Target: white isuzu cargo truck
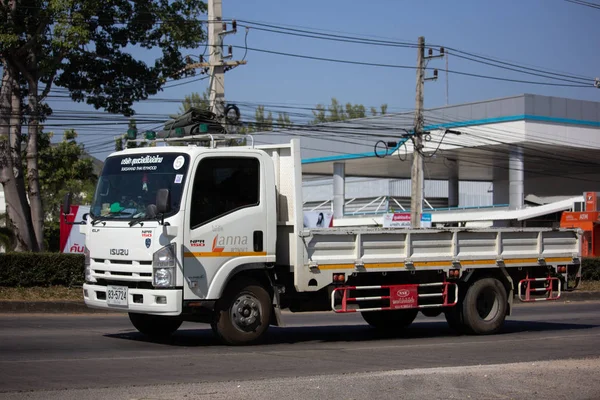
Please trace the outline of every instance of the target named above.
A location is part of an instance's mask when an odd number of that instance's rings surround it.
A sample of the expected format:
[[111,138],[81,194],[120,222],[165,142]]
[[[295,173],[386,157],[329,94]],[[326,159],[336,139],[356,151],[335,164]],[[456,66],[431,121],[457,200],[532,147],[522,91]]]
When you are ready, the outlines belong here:
[[262,338],[270,325],[281,325],[281,309],[294,312],[331,310],[336,313],[360,312],[366,322],[377,329],[401,330],[411,324],[419,311],[428,317],[444,314],[451,327],[464,333],[489,334],[499,331],[510,312],[514,297],[523,301],[556,300],[564,290],[577,284],[580,276],[580,240],[578,231],[557,229],[399,229],[376,227],[305,228],[303,223],[301,158],[298,138],[284,145],[218,147],[213,135],[203,135],[205,147],[195,145],[136,148],[113,153],[106,160],[88,217],[79,227],[85,235],[85,282],[82,293],[88,307],[126,312],[134,326],[145,335],[164,338],[177,330],[183,321],[210,323],[215,333],[227,344],[250,344]]

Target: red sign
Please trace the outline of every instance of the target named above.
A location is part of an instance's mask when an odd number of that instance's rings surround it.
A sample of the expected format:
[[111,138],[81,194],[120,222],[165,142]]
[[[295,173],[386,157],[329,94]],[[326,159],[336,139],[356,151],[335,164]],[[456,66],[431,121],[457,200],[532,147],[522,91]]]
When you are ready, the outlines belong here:
[[597,211],[597,193],[595,192],[585,192],[584,197],[585,195],[585,202],[586,206],[585,207],[585,211]]
[[417,285],[399,285],[395,286],[390,286],[390,307],[393,309],[403,309],[414,308],[418,307],[418,292]]
[[411,214],[409,213],[395,213],[393,216],[392,221],[396,222],[397,221],[410,221],[411,219]]

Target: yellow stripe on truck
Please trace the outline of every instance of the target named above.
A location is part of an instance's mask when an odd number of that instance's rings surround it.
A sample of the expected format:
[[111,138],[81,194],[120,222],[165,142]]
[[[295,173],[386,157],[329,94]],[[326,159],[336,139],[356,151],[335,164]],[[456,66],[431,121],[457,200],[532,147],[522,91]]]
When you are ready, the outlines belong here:
[[[406,267],[406,264],[402,262],[391,262],[387,263],[364,263],[364,269],[393,268],[402,268]],[[417,261],[412,264],[415,267],[453,267],[453,261]],[[355,269],[355,264],[345,263],[343,264],[322,264],[317,266],[321,270],[332,270]],[[496,260],[492,259],[487,259],[483,260],[464,260],[459,262],[461,266],[478,265],[496,265]],[[515,259],[507,259],[503,260],[505,264],[538,264],[538,259],[534,258],[517,258]],[[544,259],[547,262],[572,262],[572,258],[568,257],[552,257]]]
[[268,254],[265,252],[185,252],[184,257],[230,257],[254,256],[265,256]]

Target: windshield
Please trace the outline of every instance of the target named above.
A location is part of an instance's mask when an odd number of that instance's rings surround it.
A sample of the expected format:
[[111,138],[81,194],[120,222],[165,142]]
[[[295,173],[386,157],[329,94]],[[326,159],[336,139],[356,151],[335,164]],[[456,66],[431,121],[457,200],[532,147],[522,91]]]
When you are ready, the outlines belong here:
[[175,214],[179,208],[189,163],[189,156],[181,153],[148,153],[150,154],[121,155],[107,158],[101,175],[99,179],[90,213],[92,217],[106,219],[134,219],[155,217],[148,206],[155,205],[157,189],[169,189],[171,201],[171,210],[169,214]]

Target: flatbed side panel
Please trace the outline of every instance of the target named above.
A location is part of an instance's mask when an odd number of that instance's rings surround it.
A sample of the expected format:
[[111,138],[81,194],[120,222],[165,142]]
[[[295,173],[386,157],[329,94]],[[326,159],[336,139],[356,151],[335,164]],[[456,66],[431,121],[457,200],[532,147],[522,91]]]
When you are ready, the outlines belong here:
[[355,229],[341,228],[326,229],[304,230],[302,234],[305,260],[304,265],[296,270],[298,290],[316,290],[330,283],[332,273],[339,272],[403,271],[425,269],[476,268],[497,268],[500,263],[508,267],[568,264],[572,263],[580,257],[579,234],[573,230],[531,229],[434,229],[418,230],[359,228]]

